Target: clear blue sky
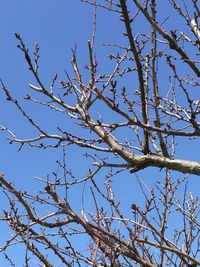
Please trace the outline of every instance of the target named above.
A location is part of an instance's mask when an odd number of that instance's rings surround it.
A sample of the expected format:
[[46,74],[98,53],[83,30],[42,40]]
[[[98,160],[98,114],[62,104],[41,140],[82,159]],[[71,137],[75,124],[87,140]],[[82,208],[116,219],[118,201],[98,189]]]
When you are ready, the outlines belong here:
[[[49,112],[43,113],[43,109],[38,106],[31,105],[23,101],[23,96],[29,92],[28,83],[34,81],[28,70],[23,56],[17,48],[17,41],[14,36],[14,32],[22,35],[27,46],[32,52],[36,41],[39,43],[41,48],[40,53],[40,72],[44,83],[48,86],[53,75],[57,72],[60,80],[64,79],[64,70],[70,66],[71,50],[77,43],[78,53],[78,58],[82,66],[88,62],[87,40],[91,39],[93,12],[92,8],[78,0],[69,1],[65,0],[54,1],[40,0],[22,0],[16,1],[9,0],[1,2],[0,31],[0,76],[16,98],[22,101],[23,105],[34,117],[40,124],[45,123],[45,127],[53,131],[58,124],[63,124],[63,119],[56,115]],[[8,134],[0,133],[0,148],[1,152],[0,163],[0,172],[3,172],[7,178],[15,183],[18,188],[34,191],[38,190],[38,185],[33,178],[35,176],[45,177],[57,168],[56,160],[60,158],[62,154],[60,149],[40,150],[26,147],[17,153],[17,145],[9,145],[5,138]],[[112,66],[107,63],[106,59],[107,50],[101,45],[104,43],[114,43],[121,38],[121,34],[123,26],[118,23],[118,17],[101,10],[98,17],[96,47],[97,58],[105,57],[103,62],[100,62],[100,66],[109,71],[112,70]],[[12,104],[6,102],[3,93],[0,91],[0,104],[1,108],[0,117],[0,123],[16,132],[18,136],[23,137],[27,136],[31,137],[34,133],[25,120]],[[129,209],[131,203],[135,201],[140,202],[141,198],[138,188],[135,175],[125,174],[116,176],[114,186],[119,195],[124,209]],[[81,178],[86,174],[84,161],[79,158],[81,154],[79,149],[71,147],[67,149],[67,163],[71,168],[75,167],[77,175]],[[181,157],[187,159],[193,159],[199,161],[199,144],[193,141],[186,143],[177,154]],[[150,170],[145,175],[141,174],[140,175],[150,187],[160,178],[160,173]],[[198,177],[191,176],[190,181],[191,181],[190,188],[194,193],[198,194],[200,182]],[[71,200],[78,211],[81,206],[80,202],[82,189],[77,188],[80,199],[75,196],[71,195]],[[3,236],[4,228],[0,227],[0,235]],[[16,257],[19,261],[19,267],[21,261],[17,252]],[[4,261],[0,255],[0,262]],[[76,170],[78,164],[80,169]]]

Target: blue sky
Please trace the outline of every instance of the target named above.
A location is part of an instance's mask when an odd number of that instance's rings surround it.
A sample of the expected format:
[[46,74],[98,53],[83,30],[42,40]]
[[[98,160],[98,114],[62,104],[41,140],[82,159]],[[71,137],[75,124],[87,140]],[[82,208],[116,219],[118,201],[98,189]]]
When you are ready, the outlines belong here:
[[[29,82],[35,83],[28,69],[23,56],[17,48],[18,43],[13,34],[18,32],[23,38],[28,48],[32,51],[36,42],[40,43],[40,75],[45,85],[48,86],[53,75],[57,72],[60,80],[64,79],[64,70],[70,66],[71,50],[76,44],[78,49],[78,60],[83,67],[88,61],[87,39],[91,39],[92,31],[93,9],[77,0],[70,1],[62,0],[57,1],[37,0],[24,0],[16,1],[8,0],[1,3],[0,29],[0,76],[12,93],[34,117],[40,124],[45,123],[45,127],[53,131],[55,128],[55,121],[59,124],[64,124],[64,119],[46,110],[43,114],[43,108],[29,104],[23,100],[24,95],[30,90],[28,87]],[[5,138],[7,134],[1,132],[0,139],[0,148],[2,152],[0,160],[0,171],[4,173],[7,178],[15,183],[17,187],[22,190],[29,189],[33,192],[38,189],[38,185],[33,178],[35,176],[45,177],[57,168],[56,162],[62,155],[62,149],[57,149],[41,150],[24,147],[19,153],[16,145],[9,145]],[[106,71],[111,71],[113,66],[107,62],[107,50],[102,44],[106,43],[125,42],[120,40],[123,26],[117,22],[119,18],[115,15],[101,10],[98,17],[96,44],[96,50],[97,58],[106,57],[99,65]],[[12,104],[6,102],[3,93],[0,91],[0,104],[1,108],[0,117],[0,123],[14,131],[20,136],[24,137],[33,135],[34,131],[29,126],[25,120]],[[138,190],[138,185],[134,175],[125,173],[116,177],[114,187],[118,193],[124,208],[129,208],[131,203],[135,201],[139,203],[141,200],[141,195]],[[67,147],[67,163],[71,168],[75,167],[76,174],[82,177],[86,174],[84,161],[81,157],[81,151],[77,148]],[[189,143],[185,143],[181,150],[176,151],[180,158],[199,160],[198,152],[199,144],[194,140]],[[151,187],[161,176],[159,172],[152,169],[139,175]],[[197,177],[191,175],[190,182],[191,180],[190,188],[194,193],[198,194],[200,182]],[[77,191],[80,197],[79,199],[71,193],[71,200],[78,211],[80,204],[82,188],[77,186]],[[0,227],[0,235],[4,233],[4,228]],[[97,178],[103,180],[103,174]],[[75,126],[67,125],[68,129]],[[189,144],[197,144],[193,147]],[[0,262],[3,261],[0,254]],[[143,26],[138,23],[138,27]],[[77,164],[80,166],[77,170]]]
[[[46,124],[44,125],[52,130],[57,126],[52,123],[52,117],[57,121],[63,122],[63,119],[47,111],[46,112],[39,106],[35,107],[23,101],[24,95],[29,91],[28,84],[34,81],[30,73],[27,69],[27,65],[22,54],[17,47],[18,43],[13,33],[19,33],[23,38],[28,48],[32,51],[36,42],[40,44],[41,50],[40,57],[40,71],[42,79],[45,85],[48,86],[53,75],[57,72],[60,80],[64,78],[64,70],[70,66],[71,54],[71,49],[77,44],[79,62],[83,65],[88,62],[88,56],[87,41],[92,37],[92,21],[93,15],[92,8],[80,3],[78,0],[68,1],[45,1],[41,0],[27,1],[26,0],[14,1],[9,0],[1,2],[0,31],[0,56],[1,60],[0,69],[0,75],[3,80],[12,93],[34,117],[38,121]],[[17,152],[18,145],[10,145],[6,139],[7,134],[2,132],[0,138],[0,147],[4,154],[0,159],[1,172],[21,190],[30,190],[31,193],[37,192],[40,185],[32,178],[35,176],[45,177],[53,171],[57,170],[56,160],[62,158],[62,150],[58,149],[43,150],[33,149],[26,147],[21,151]],[[1,90],[0,95],[1,114],[0,112],[0,123],[11,129],[21,137],[29,136],[33,136],[35,132],[12,104],[5,101],[5,98]],[[75,167],[75,172],[81,179],[87,172],[80,163],[79,156],[82,160],[79,149],[69,147],[67,150],[67,163],[71,168]],[[99,34],[97,41],[100,46],[110,40],[114,41],[115,35],[119,36],[117,31],[110,35],[110,32],[105,32],[104,27],[111,30],[113,23],[106,25],[102,19],[102,25],[98,28]],[[23,255],[24,249],[20,245],[17,250],[10,248],[11,253],[16,262],[16,266],[22,266],[24,260]],[[72,191],[70,198],[75,208],[79,211],[81,204],[82,186],[76,188],[75,196]],[[0,246],[4,243],[4,233],[7,237],[7,228],[1,225],[0,233],[1,237]],[[4,261],[4,256],[0,254],[0,259],[1,265],[7,266],[8,262]],[[103,17],[107,16],[112,21],[112,17],[108,13]],[[6,199],[1,196],[4,203],[6,208]],[[39,266],[33,261],[31,266]],[[97,56],[101,56],[101,52]]]

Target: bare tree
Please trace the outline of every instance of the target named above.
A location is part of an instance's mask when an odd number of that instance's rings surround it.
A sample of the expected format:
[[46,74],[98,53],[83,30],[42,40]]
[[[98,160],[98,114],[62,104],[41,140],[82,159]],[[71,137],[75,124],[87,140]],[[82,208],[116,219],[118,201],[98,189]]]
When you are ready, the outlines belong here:
[[[166,0],[171,13],[182,19],[182,25],[172,28],[162,9],[162,4],[155,0],[137,1],[115,0],[81,0],[94,9],[93,35],[88,44],[88,64],[81,70],[78,61],[76,48],[72,52],[71,65],[74,75],[69,75],[70,71],[65,69],[66,77],[60,81],[57,75],[53,77],[49,88],[45,87],[39,73],[39,45],[36,45],[33,60],[21,36],[16,34],[20,49],[35,80],[35,84],[29,84],[33,93],[25,95],[25,100],[38,104],[62,114],[68,124],[77,125],[72,128],[58,126],[55,133],[46,132],[45,126],[38,124],[15,98],[1,79],[1,84],[7,100],[11,101],[38,133],[38,135],[23,139],[15,135],[14,131],[1,124],[1,129],[9,134],[9,143],[18,143],[21,149],[26,145],[39,148],[63,147],[63,160],[68,145],[78,146],[85,156],[85,162],[93,162],[85,177],[78,178],[66,167],[65,160],[57,162],[63,173],[55,173],[47,179],[36,177],[43,186],[36,196],[27,192],[22,192],[8,181],[6,175],[0,174],[1,190],[6,196],[10,208],[5,208],[0,218],[2,223],[6,222],[12,231],[9,239],[0,247],[0,251],[4,254],[10,266],[15,266],[9,249],[22,244],[26,247],[25,266],[31,266],[30,259],[32,254],[39,261],[38,266],[176,266],[199,266],[200,235],[199,206],[199,199],[187,190],[190,175],[200,176],[200,162],[176,158],[176,152],[184,147],[184,142],[190,142],[195,147],[196,140],[200,135],[200,125],[199,121],[200,107],[198,96],[193,93],[194,89],[199,87],[200,70],[199,65],[200,34],[199,27],[200,12],[197,0],[185,1]],[[101,72],[98,66],[98,53],[95,49],[95,40],[98,12],[100,8],[119,18],[119,23],[125,25],[121,43],[108,45],[112,51],[108,57],[113,63],[113,71],[109,73]],[[122,177],[129,174],[132,179],[138,179],[138,183],[145,201],[139,205],[134,198],[128,214],[122,209],[119,199],[113,188],[114,178],[118,174]],[[95,209],[88,211],[83,206],[77,211],[73,208],[67,193],[71,190],[76,190],[77,185],[87,185],[90,191],[88,198],[92,199]],[[141,169],[144,176],[149,174],[149,169],[160,171],[161,182],[155,182],[155,188],[149,188],[140,177]],[[143,31],[137,29],[138,21],[145,24]],[[84,245],[77,242],[77,237],[84,240]],[[103,177],[99,182],[98,175]],[[87,72],[89,79],[85,79]]]

